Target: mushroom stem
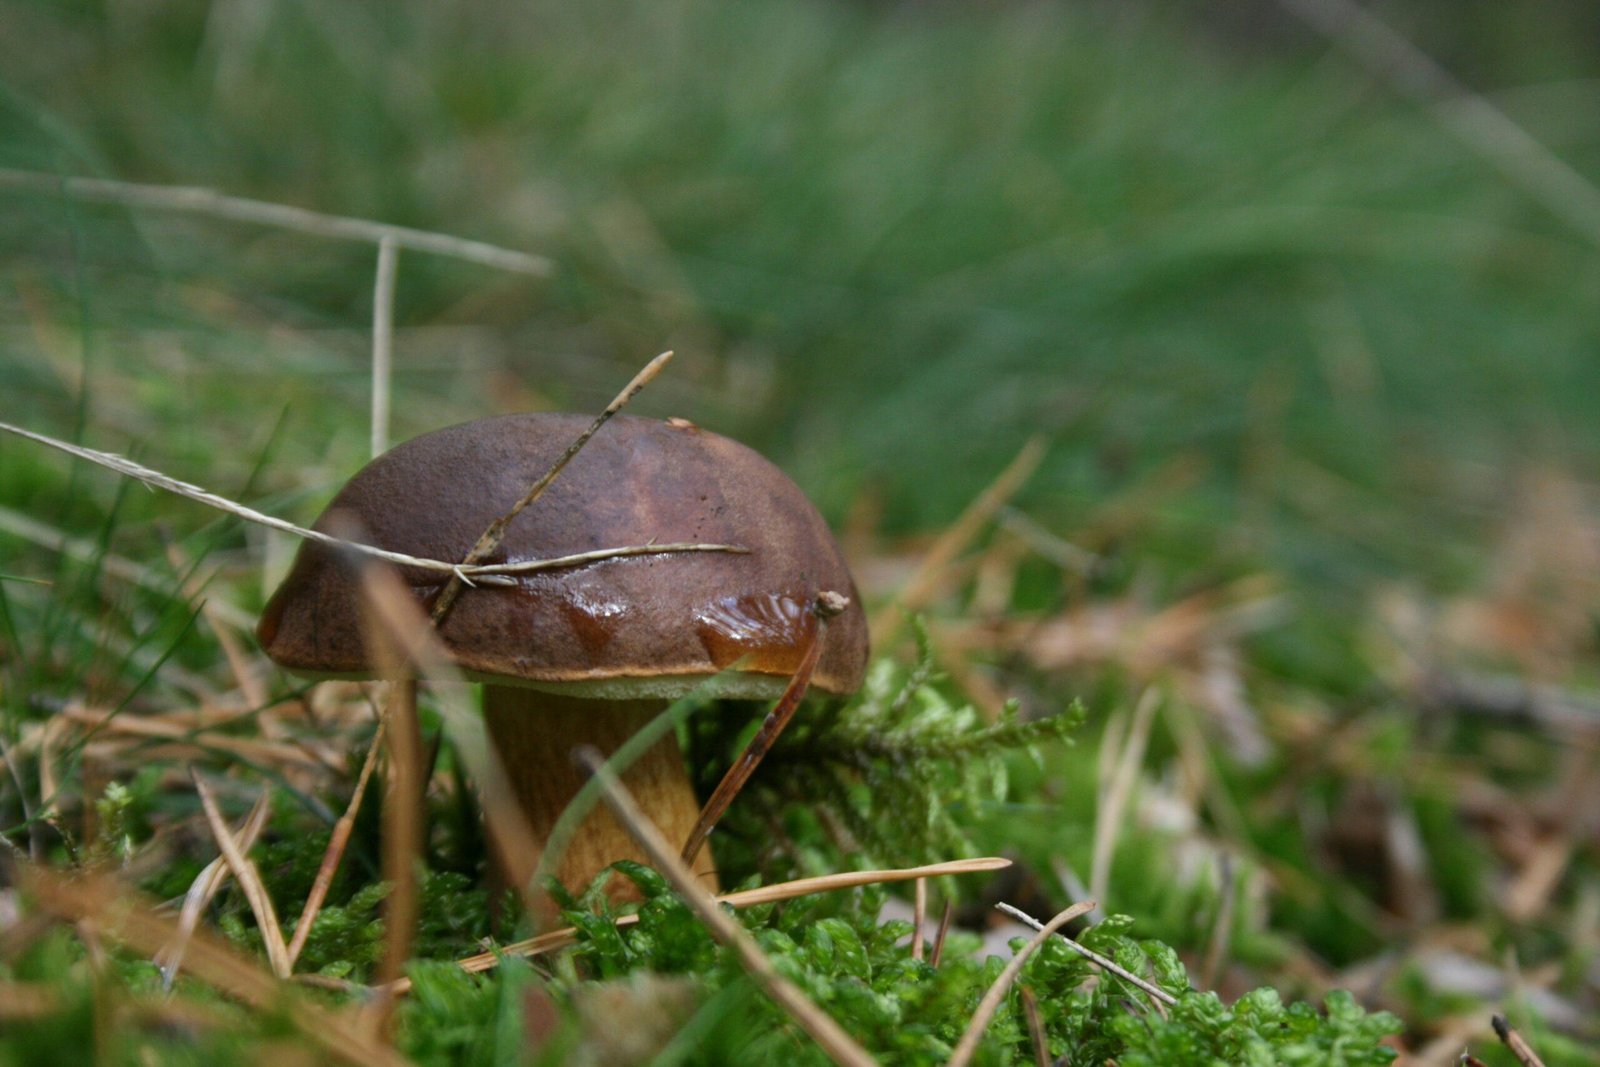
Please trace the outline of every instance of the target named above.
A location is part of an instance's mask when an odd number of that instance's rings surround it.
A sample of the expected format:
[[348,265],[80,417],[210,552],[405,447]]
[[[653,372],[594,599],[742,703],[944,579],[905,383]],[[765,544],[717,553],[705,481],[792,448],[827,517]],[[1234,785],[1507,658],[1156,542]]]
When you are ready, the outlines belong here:
[[[547,841],[557,819],[581,787],[585,777],[571,759],[572,750],[590,744],[607,757],[668,706],[664,700],[609,700],[567,697],[525,687],[485,685],[483,706],[488,737],[500,756],[527,825],[538,842]],[[700,811],[675,735],[670,732],[627,768],[621,778],[663,835],[677,847],[687,841]],[[581,892],[607,865],[623,858],[649,865],[649,858],[602,804],[586,816],[555,868],[556,879],[571,892]],[[510,884],[523,885],[532,877],[541,857],[535,853],[524,856],[499,856],[501,867]],[[632,883],[618,876],[607,886],[613,900],[637,898]],[[700,881],[715,892],[717,877],[707,858],[698,865]]]

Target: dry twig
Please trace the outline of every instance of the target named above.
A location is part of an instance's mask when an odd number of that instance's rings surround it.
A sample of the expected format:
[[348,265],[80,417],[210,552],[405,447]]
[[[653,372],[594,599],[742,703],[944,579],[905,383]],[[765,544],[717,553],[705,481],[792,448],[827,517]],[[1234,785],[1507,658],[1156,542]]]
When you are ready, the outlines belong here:
[[[1073,951],[1083,956],[1102,969],[1133,984],[1161,1004],[1171,1007],[1177,1003],[1177,998],[1105,957],[1093,951],[1064,935],[1060,935],[1063,942]],[[1000,903],[995,908],[1038,930],[1044,929],[1044,925],[1026,913],[1008,904]]]
[[437,627],[448,614],[466,581],[464,575],[479,573],[481,563],[499,547],[510,524],[523,510],[539,498],[547,488],[599,429],[615,415],[641,390],[655,378],[675,354],[668,350],[660,354],[639,371],[584,432],[577,437],[544,475],[503,515],[490,524],[460,564],[451,568],[453,576],[440,593],[429,614]]
[[790,721],[804,696],[819,658],[828,614],[837,614],[848,605],[848,599],[834,594],[824,609],[822,596],[813,608],[813,624],[810,639],[800,663],[780,699],[764,720],[762,725],[723,777],[703,807],[681,853],[682,862],[691,866],[709,834]]
[[1491,1022],[1496,1035],[1524,1067],[1544,1067],[1543,1061],[1521,1035],[1512,1027],[1504,1016],[1497,1014],[1492,1017]]

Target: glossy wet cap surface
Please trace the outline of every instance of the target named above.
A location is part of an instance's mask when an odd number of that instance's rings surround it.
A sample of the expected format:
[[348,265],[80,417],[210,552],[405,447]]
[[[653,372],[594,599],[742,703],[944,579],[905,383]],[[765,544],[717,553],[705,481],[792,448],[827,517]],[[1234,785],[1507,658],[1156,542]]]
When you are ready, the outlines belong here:
[[[623,679],[651,679],[650,695],[671,696],[730,666],[777,683],[795,670],[818,621],[811,607],[824,592],[850,597],[846,610],[828,621],[813,686],[843,694],[859,687],[867,657],[866,627],[857,592],[829,529],[798,487],[777,468],[747,447],[686,423],[618,416],[600,430],[542,496],[514,520],[492,562],[517,562],[652,542],[737,543],[750,553],[673,553],[618,559],[518,577],[515,587],[481,586],[465,590],[446,619],[440,634],[460,667],[476,675],[535,683],[584,683],[630,691]],[[427,559],[461,560],[491,522],[508,511],[593,419],[585,415],[529,414],[479,420],[414,438],[373,461],[350,481],[315,524],[320,531],[336,524],[341,511],[376,545]],[[257,632],[268,655],[287,668],[309,674],[358,676],[371,671],[360,630],[359,588],[351,565],[325,546],[305,542],[287,579],[268,603]],[[426,608],[445,582],[443,573],[402,568],[402,576]]]

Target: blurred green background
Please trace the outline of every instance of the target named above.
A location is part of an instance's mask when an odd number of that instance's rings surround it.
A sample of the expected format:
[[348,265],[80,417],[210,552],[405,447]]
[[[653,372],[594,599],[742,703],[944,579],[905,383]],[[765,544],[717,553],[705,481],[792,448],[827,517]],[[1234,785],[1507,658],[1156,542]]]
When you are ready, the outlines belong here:
[[[1143,553],[1192,581],[1262,558],[1326,591],[1397,572],[1448,585],[1473,570],[1476,546],[1499,526],[1519,470],[1549,464],[1591,479],[1600,460],[1600,261],[1592,234],[1579,233],[1368,69],[1278,5],[758,2],[385,4],[10,1],[0,14],[0,166],[187,185],[479,238],[551,257],[556,270],[542,281],[419,253],[401,255],[398,301],[396,437],[494,410],[541,406],[596,409],[646,357],[671,346],[681,358],[636,409],[685,416],[752,442],[787,466],[835,519],[865,506],[891,531],[942,527],[1035,432],[1052,448],[1020,504],[1058,530],[1141,485],[1155,496],[1141,529]],[[79,203],[0,189],[0,393],[6,418],[70,437],[82,402],[87,440],[230,492],[267,456],[254,489],[301,520],[364,458],[372,248],[224,221]],[[1582,173],[1600,173],[1600,20],[1592,4],[1384,4],[1382,14]],[[48,510],[56,479],[19,474],[43,460],[34,445],[0,441],[9,503]]]

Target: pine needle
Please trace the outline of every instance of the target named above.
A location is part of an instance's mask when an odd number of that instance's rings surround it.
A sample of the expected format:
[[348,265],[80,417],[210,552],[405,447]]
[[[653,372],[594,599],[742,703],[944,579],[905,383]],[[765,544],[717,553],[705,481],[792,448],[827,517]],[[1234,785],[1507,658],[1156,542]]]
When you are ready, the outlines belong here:
[[[979,857],[908,868],[836,873],[769,885],[717,896],[716,901],[736,909],[777,902],[813,894],[870,885],[998,870],[1011,866],[1012,861],[999,857]],[[477,973],[497,967],[505,958],[535,956],[558,950],[576,943],[576,928],[565,928],[456,961],[468,973]],[[638,915],[624,915],[616,919],[616,926],[624,927],[638,923]],[[409,988],[409,983],[403,980],[397,987]],[[933,964],[937,966],[937,945]]]
[[297,921],[288,948],[288,957],[291,968],[298,959],[328,893],[351,834],[369,781],[381,750],[388,719],[385,714],[379,721],[345,810],[334,827],[311,889]]
[[[1062,941],[1068,948],[1089,960],[1098,967],[1136,986],[1161,1004],[1168,1006],[1176,1005],[1177,998],[1105,957],[1061,934]],[[1038,930],[1044,929],[1037,919],[1010,905],[1002,903],[996,905],[997,909]]]
[[1074,904],[1059,913],[1047,923],[1039,927],[1036,935],[1015,954],[984,996],[947,1063],[947,1067],[963,1067],[970,1062],[984,1033],[1003,999],[1029,957],[1066,923],[1094,909],[1097,905],[1093,900]]
[[740,963],[771,1000],[785,1010],[837,1064],[847,1067],[872,1067],[877,1062],[827,1014],[793,984],[779,974],[748,932],[721,909],[714,897],[701,886],[694,875],[639,808],[620,780],[610,772],[599,753],[587,746],[578,750],[577,759],[601,780],[605,798],[619,822],[623,824],[680,897],[717,941],[732,949]]
[[191,778],[200,799],[205,816],[229,869],[245,894],[262,936],[272,971],[281,979],[291,974],[287,950],[271,899],[254,864],[241,850],[226,825],[209,788],[201,777],[191,768]]
[[[161,968],[163,989],[170,990],[179,971],[190,939],[197,928],[201,914],[221,888],[229,869],[225,857],[220,855],[204,867],[191,885],[179,915],[176,937],[156,955],[156,961]],[[270,791],[263,791],[235,837],[239,850],[246,853],[252,848],[266,822],[270,809]]]

